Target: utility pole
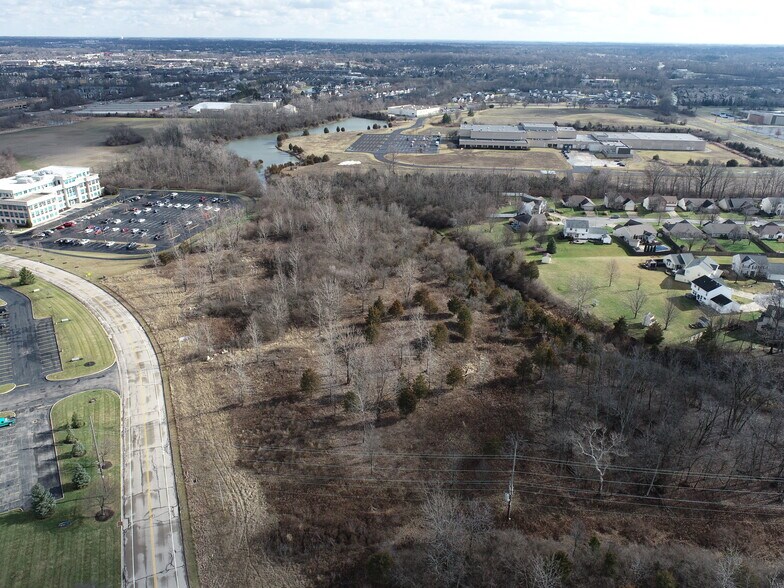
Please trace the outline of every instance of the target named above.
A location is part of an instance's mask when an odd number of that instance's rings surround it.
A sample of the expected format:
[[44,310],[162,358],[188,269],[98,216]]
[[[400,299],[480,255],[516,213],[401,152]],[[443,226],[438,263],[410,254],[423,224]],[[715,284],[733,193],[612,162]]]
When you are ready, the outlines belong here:
[[516,462],[516,457],[518,444],[518,440],[515,438],[513,445],[513,459],[511,473],[507,492],[505,497],[507,501],[507,520],[510,521],[511,519],[511,512],[512,500],[514,492],[514,481]]
[[90,426],[97,458],[98,460],[97,465],[101,478],[103,492],[100,498],[100,514],[103,515],[105,511],[106,502],[108,497],[106,482],[104,475],[103,464],[103,460],[98,448],[92,415],[90,415]]

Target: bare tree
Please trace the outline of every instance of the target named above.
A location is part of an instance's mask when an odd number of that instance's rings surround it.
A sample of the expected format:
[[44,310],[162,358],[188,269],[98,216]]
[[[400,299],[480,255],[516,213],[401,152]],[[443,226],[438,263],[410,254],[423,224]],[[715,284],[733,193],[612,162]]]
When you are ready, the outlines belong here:
[[740,570],[742,563],[742,558],[738,552],[733,547],[724,553],[717,563],[716,574],[717,588],[737,588],[738,584],[736,580],[737,575]]
[[458,500],[441,491],[429,492],[422,506],[422,517],[424,530],[427,536],[427,558],[431,575],[439,584],[447,586],[458,585],[466,572],[466,560],[463,553],[465,534]]
[[677,314],[678,310],[672,298],[668,298],[665,302],[665,305],[663,318],[664,324],[663,329],[667,330],[671,322]]
[[571,291],[574,301],[577,315],[579,316],[582,312],[584,306],[594,290],[595,286],[593,279],[586,275],[578,275],[573,281],[571,287]]
[[608,280],[608,287],[612,287],[613,283],[615,279],[619,275],[620,269],[619,265],[616,259],[612,258],[608,263],[606,268],[606,272]]
[[251,315],[247,326],[245,330],[254,352],[255,362],[259,363],[261,355],[261,348],[263,341],[262,333],[255,315]]
[[246,371],[244,365],[238,357],[236,360],[232,362],[231,370],[234,376],[234,391],[236,395],[238,406],[244,406],[247,398],[252,390],[252,385],[251,380]]
[[605,427],[595,422],[590,422],[582,425],[572,436],[572,442],[579,453],[587,459],[597,474],[599,486],[599,495],[603,496],[606,473],[614,458],[626,455],[625,441],[622,435],[615,433],[609,433]]
[[398,272],[402,282],[405,303],[408,303],[413,285],[416,279],[417,271],[416,262],[412,259],[408,259],[399,265]]
[[659,162],[651,162],[646,167],[645,174],[648,184],[649,194],[653,195],[658,193],[662,181],[667,173],[667,167],[663,164]]
[[541,554],[537,554],[532,560],[529,573],[530,580],[532,588],[559,588],[562,584],[562,576],[561,569],[558,562],[554,556],[545,556]]
[[647,301],[649,296],[641,289],[636,289],[626,294],[626,303],[633,315],[633,318],[636,319],[640,311]]

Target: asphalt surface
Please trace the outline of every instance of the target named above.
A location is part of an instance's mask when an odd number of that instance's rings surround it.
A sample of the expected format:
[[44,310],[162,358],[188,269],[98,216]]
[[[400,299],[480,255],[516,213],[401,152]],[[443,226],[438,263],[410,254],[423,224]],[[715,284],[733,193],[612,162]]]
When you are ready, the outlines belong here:
[[[17,237],[20,244],[48,249],[75,249],[114,254],[139,254],[151,249],[166,250],[202,231],[232,208],[241,205],[241,200],[233,195],[219,196],[194,192],[177,192],[177,197],[171,197],[172,191],[122,190],[118,197],[101,199],[87,206],[76,209],[52,222],[39,226]],[[137,249],[128,249],[127,245],[133,242],[141,246]],[[48,229],[53,233],[44,237],[35,237]],[[56,229],[69,222],[75,223],[73,227]],[[226,202],[212,202],[215,198]],[[73,240],[64,244],[62,240]]]
[[25,265],[42,278],[67,291],[86,305],[107,331],[113,344],[117,358],[117,380],[122,402],[122,502],[121,513],[123,533],[122,558],[123,586],[186,587],[187,581],[183,550],[181,525],[160,367],[153,346],[139,322],[122,304],[97,286],[72,274],[39,262],[19,259],[0,253],[0,265],[18,269]]
[[0,315],[0,372],[0,383],[13,383],[17,386],[13,391],[0,396],[0,409],[17,412],[17,425],[0,430],[0,438],[5,444],[0,456],[0,512],[30,506],[29,491],[36,482],[40,482],[59,498],[63,495],[49,417],[51,406],[60,399],[74,393],[93,388],[113,388],[116,384],[116,370],[112,369],[96,376],[64,382],[48,382],[45,375],[61,370],[59,353],[51,319],[33,319],[31,301],[24,294],[0,285],[0,298],[6,302],[5,312]]

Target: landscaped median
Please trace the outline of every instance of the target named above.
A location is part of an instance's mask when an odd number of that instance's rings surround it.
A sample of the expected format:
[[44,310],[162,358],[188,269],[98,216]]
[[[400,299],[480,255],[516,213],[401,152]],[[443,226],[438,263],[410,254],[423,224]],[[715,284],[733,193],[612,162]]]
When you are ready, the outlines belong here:
[[49,380],[62,380],[76,378],[100,372],[111,366],[116,361],[113,348],[106,332],[87,308],[72,296],[59,288],[41,279],[35,279],[34,283],[20,286],[17,278],[11,277],[7,269],[0,269],[0,283],[13,288],[27,296],[32,302],[33,313],[36,319],[51,317],[53,321],[63,370],[49,375]]
[[[120,399],[116,393],[107,389],[80,393],[61,400],[52,408],[51,417],[64,496],[55,506],[53,513],[47,519],[38,519],[32,511],[12,512],[0,517],[0,586],[119,586],[121,581],[120,559],[121,529],[118,525],[120,504]],[[85,487],[77,489],[73,479],[80,465],[90,478]],[[96,444],[104,463],[105,486],[97,465]],[[72,456],[76,441],[83,446],[85,453],[80,457]],[[103,505],[104,514],[115,513],[102,522],[96,517]],[[90,426],[91,415],[95,430],[95,444]],[[65,443],[70,429],[72,433],[71,443]],[[71,428],[72,424],[81,424],[79,428]],[[77,423],[71,423],[75,413]]]

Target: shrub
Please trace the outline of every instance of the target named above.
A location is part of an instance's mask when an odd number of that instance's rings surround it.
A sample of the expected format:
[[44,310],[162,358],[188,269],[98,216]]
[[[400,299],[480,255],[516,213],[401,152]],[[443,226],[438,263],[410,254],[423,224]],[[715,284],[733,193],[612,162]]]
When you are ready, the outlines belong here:
[[397,401],[398,406],[401,416],[405,417],[414,412],[418,403],[418,399],[410,383],[407,382],[403,385],[399,386]]
[[472,335],[472,325],[473,321],[471,312],[469,308],[465,306],[462,306],[457,313],[457,331],[465,341]]
[[451,367],[446,376],[446,383],[449,387],[454,389],[456,387],[463,384],[465,379],[463,369],[459,366],[456,365]]
[[84,426],[85,424],[84,420],[75,412],[72,414],[71,421],[71,428],[74,429],[78,429]]
[[737,167],[739,166],[739,162],[735,159],[731,159],[726,162],[726,167],[731,168]]
[[425,398],[430,395],[430,388],[424,375],[420,373],[413,382],[412,387],[413,392],[417,399],[421,399]]
[[428,289],[423,287],[418,289],[414,294],[413,299],[414,304],[418,306],[423,306],[428,299],[430,298],[430,294]]
[[368,578],[372,585],[384,586],[388,584],[390,579],[390,575],[394,562],[392,556],[387,552],[376,552],[369,557],[366,566]]
[[321,377],[316,371],[311,368],[307,368],[302,374],[300,381],[300,391],[305,394],[311,395],[318,391],[321,386]]
[[91,479],[90,475],[84,467],[80,464],[76,464],[73,471],[72,479],[73,483],[77,489],[81,489],[86,487],[90,483]]
[[655,588],[677,588],[677,582],[675,578],[671,572],[667,570],[658,570],[655,575],[654,582]]
[[555,240],[553,236],[550,236],[548,240],[546,249],[547,253],[552,254],[550,255],[556,254],[557,250],[557,246]]
[[360,408],[360,400],[358,396],[355,391],[351,390],[345,394],[343,401],[343,407],[345,411],[350,412],[358,412]]
[[428,297],[423,304],[423,309],[425,313],[430,315],[435,314],[439,311],[438,305],[432,298]]
[[664,340],[664,336],[662,328],[658,323],[652,323],[646,330],[644,337],[644,342],[649,345],[656,346],[660,344]]
[[144,137],[126,124],[118,124],[110,129],[110,133],[105,143],[108,146],[120,146],[131,145],[141,143],[144,141]]
[[404,314],[404,308],[401,302],[396,299],[390,306],[387,311],[387,316],[394,318],[401,318]]
[[81,442],[77,441],[72,445],[72,457],[76,458],[84,456],[86,453],[86,448]]
[[380,327],[378,323],[374,322],[367,324],[364,330],[364,334],[366,341],[370,344],[377,342],[380,336]]
[[608,550],[605,555],[602,565],[602,575],[608,577],[616,577],[618,573],[618,559],[614,552],[610,550]]
[[447,308],[451,313],[456,315],[460,309],[464,306],[464,302],[460,299],[456,297],[451,297],[447,303]]
[[444,323],[438,323],[430,330],[430,336],[434,349],[442,349],[448,342],[449,338],[449,333],[448,329]]
[[78,438],[74,435],[73,431],[69,428],[64,442],[67,444],[75,444],[78,440]]

